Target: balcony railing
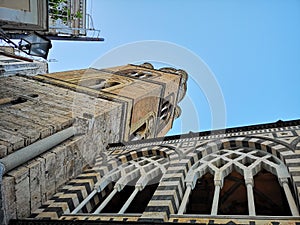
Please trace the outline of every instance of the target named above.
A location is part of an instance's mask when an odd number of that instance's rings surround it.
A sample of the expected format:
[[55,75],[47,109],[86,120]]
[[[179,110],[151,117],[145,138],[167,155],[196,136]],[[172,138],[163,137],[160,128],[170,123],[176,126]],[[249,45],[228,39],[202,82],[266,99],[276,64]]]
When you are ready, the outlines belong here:
[[76,37],[81,36],[87,36],[89,31],[91,31],[89,34],[93,36],[99,36],[99,30],[95,30],[93,27],[89,27],[92,22],[90,23],[92,19],[90,15],[86,13],[86,0],[49,0],[49,34],[54,35],[64,35]]

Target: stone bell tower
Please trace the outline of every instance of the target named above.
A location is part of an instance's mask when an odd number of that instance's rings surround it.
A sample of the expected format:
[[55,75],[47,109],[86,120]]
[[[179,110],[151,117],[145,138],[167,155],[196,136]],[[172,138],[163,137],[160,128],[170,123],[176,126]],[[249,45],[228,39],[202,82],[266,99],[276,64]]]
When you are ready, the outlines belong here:
[[69,71],[33,76],[32,77],[16,75],[1,78],[0,99],[0,112],[1,116],[0,133],[0,163],[3,168],[1,192],[2,198],[0,212],[6,224],[11,219],[28,217],[43,204],[51,199],[56,192],[65,184],[95,164],[96,158],[104,152],[109,143],[124,142],[164,136],[171,128],[173,122],[180,114],[180,109],[177,103],[185,96],[187,75],[184,71],[171,68],[154,69],[150,63],[145,63],[141,65],[127,65],[104,69],[86,69]]

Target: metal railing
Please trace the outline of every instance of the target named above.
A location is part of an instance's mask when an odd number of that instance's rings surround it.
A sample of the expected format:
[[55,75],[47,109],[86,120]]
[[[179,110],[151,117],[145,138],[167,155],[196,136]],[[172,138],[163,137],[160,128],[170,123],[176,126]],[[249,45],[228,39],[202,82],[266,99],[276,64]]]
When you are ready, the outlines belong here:
[[95,36],[99,37],[99,30],[95,30],[93,26],[93,21],[91,15],[86,13],[86,0],[49,0],[49,31],[52,35],[56,35],[61,34],[61,35],[82,36],[86,36],[89,30],[89,35]]

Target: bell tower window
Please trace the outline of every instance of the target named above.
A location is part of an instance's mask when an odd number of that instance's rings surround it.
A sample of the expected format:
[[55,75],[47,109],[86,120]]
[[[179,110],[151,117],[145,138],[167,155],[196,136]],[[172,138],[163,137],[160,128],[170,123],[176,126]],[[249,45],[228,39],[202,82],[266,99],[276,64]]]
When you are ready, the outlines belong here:
[[162,105],[160,113],[160,120],[167,120],[169,117],[170,116],[172,107],[169,101],[167,100],[165,100]]
[[119,82],[111,81],[104,79],[91,79],[89,80],[85,80],[80,83],[81,86],[84,86],[92,89],[99,90],[100,90],[112,87],[120,84]]
[[153,76],[152,72],[148,71],[140,70],[133,70],[132,69],[128,70],[120,71],[121,76],[122,75],[125,75],[133,78],[142,79],[149,78]]

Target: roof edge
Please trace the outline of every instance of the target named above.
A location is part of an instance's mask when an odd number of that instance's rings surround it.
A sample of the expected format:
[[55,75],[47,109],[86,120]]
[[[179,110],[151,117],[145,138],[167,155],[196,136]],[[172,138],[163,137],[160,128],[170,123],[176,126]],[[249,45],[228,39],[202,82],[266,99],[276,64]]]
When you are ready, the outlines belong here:
[[182,138],[189,138],[205,136],[222,134],[226,134],[240,132],[256,130],[264,129],[281,128],[279,127],[295,126],[300,125],[300,119],[295,119],[297,120],[286,120],[288,121],[279,120],[275,122],[269,123],[252,125],[236,127],[221,129],[214,130],[210,130],[198,132],[191,132],[183,134],[154,138],[135,141],[125,142],[113,143],[109,143],[107,148],[116,147],[117,147],[139,143],[139,144],[152,142],[155,141],[165,141],[174,140]]

